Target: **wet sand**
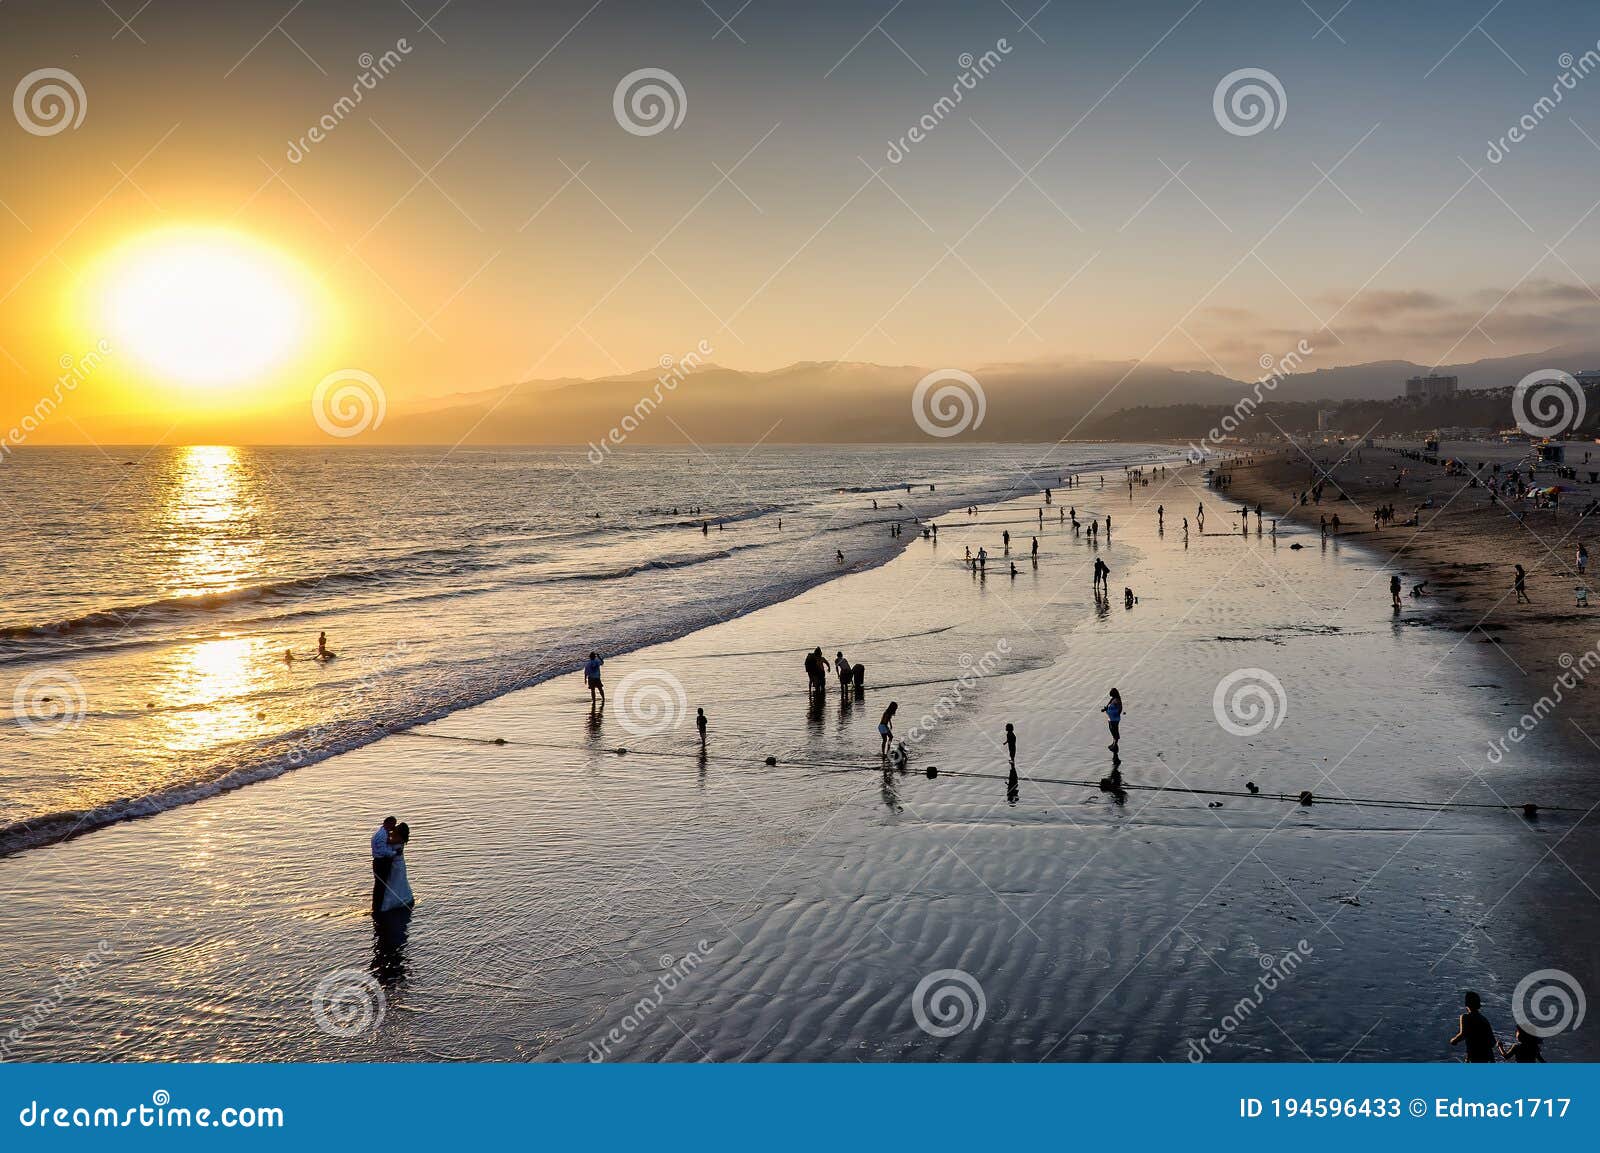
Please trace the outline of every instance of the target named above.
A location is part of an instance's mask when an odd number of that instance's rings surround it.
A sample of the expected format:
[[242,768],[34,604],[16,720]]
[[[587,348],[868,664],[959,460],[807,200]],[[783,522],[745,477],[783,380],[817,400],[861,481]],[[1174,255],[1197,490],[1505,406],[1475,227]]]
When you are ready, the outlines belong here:
[[[1444,467],[1403,457],[1399,448],[1420,451],[1421,444],[1395,444],[1346,452],[1329,448],[1314,454],[1323,465],[1334,466],[1322,503],[1293,511],[1292,519],[1318,533],[1318,517],[1340,513],[1342,540],[1371,550],[1385,570],[1363,594],[1376,612],[1389,602],[1388,573],[1399,572],[1403,583],[1400,621],[1404,626],[1437,628],[1449,635],[1452,655],[1476,648],[1519,713],[1546,697],[1557,706],[1542,725],[1558,733],[1578,764],[1591,764],[1600,745],[1600,678],[1592,667],[1600,653],[1600,588],[1577,574],[1575,550],[1584,541],[1594,553],[1600,517],[1578,515],[1600,486],[1562,480],[1576,491],[1563,494],[1563,506],[1555,510],[1527,510],[1519,521],[1466,476],[1448,476]],[[1313,473],[1312,459],[1296,450],[1235,467],[1228,496],[1284,514]],[[1440,459],[1501,463],[1504,472],[1527,458],[1528,446],[1447,442]],[[1394,504],[1401,522],[1417,510],[1419,524],[1372,527],[1372,509],[1383,504]],[[1514,565],[1525,566],[1530,603],[1518,603],[1513,589]],[[1575,590],[1580,584],[1591,590],[1591,605],[1579,608]],[[1413,599],[1408,593],[1418,580],[1427,581],[1425,596]],[[1504,755],[1519,760],[1526,754],[1512,742]],[[1548,774],[1557,764],[1545,763],[1535,770]],[[1579,783],[1591,778],[1585,767]]]
[[[1595,836],[1585,819],[1600,793],[1548,721],[1498,765],[1483,751],[1524,706],[1488,647],[1390,619],[1380,556],[1312,533],[1240,536],[1233,510],[1188,470],[1144,487],[1062,490],[1057,498],[1112,521],[1110,604],[1090,599],[1091,547],[1047,520],[1037,570],[1026,559],[1039,501],[1031,498],[942,520],[939,544],[917,540],[897,559],[682,639],[608,661],[609,707],[593,718],[578,676],[564,677],[251,788],[0,862],[6,929],[0,937],[0,1021],[50,999],[9,1053],[23,1059],[1053,1060],[1447,1059],[1461,989],[1479,988],[1490,1020],[1508,1036],[1512,990],[1527,973],[1554,967],[1597,986]],[[410,874],[420,902],[403,934],[374,934],[366,840],[387,811],[411,822]],[[867,665],[866,699],[808,707],[800,660],[814,644]],[[1267,688],[1271,718],[1250,736],[1224,729],[1213,701],[1219,681],[1241,671]],[[882,770],[875,727],[888,699],[900,702],[899,736],[930,715],[906,773]],[[1102,704],[1114,684],[1126,700],[1120,755],[1128,792],[1121,801],[1091,784],[1112,768]],[[667,686],[668,726],[645,736],[621,689],[630,673]],[[941,1037],[941,1009],[960,1014],[960,996],[917,1000],[919,986],[955,981],[983,1017]],[[1592,1028],[1549,1040],[1550,1060],[1600,1057]],[[1014,795],[1001,742],[1008,720],[1020,735]],[[62,969],[95,950],[106,958],[63,990]],[[1005,576],[1001,529],[1010,528],[1021,576]],[[960,559],[982,543],[992,558],[981,580]],[[1552,806],[1534,823],[1503,807],[1529,800]],[[705,757],[693,733],[697,705],[711,718]],[[1362,798],[1481,807],[1338,804]],[[1236,730],[1260,717],[1222,707]],[[1208,534],[1191,528],[1203,500]]]

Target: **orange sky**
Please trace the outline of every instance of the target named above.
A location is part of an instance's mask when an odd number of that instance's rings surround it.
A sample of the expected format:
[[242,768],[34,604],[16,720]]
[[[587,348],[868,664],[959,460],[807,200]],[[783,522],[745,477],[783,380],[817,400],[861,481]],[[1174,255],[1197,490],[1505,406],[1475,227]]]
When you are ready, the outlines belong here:
[[[1600,145],[1600,78],[1574,87],[1560,110],[1495,164],[1484,152],[1551,84],[1559,51],[1586,46],[1580,8],[1549,3],[1532,19],[1463,42],[1446,12],[1349,11],[1336,40],[1284,5],[1159,3],[1121,14],[1054,4],[1027,28],[1002,5],[907,4],[874,32],[880,10],[853,4],[749,9],[732,36],[700,7],[586,1],[524,9],[448,7],[431,26],[395,3],[303,6],[155,4],[126,29],[99,4],[9,3],[0,8],[0,60],[10,86],[45,67],[68,71],[83,89],[82,121],[45,134],[11,117],[0,130],[0,424],[12,424],[57,396],[32,440],[315,439],[307,398],[328,373],[359,371],[379,382],[391,407],[514,381],[637,371],[708,341],[719,363],[762,370],[798,360],[846,359],[933,366],[1070,358],[1140,358],[1249,376],[1309,335],[1323,366],[1396,356],[1435,364],[1571,342],[1594,326],[1600,213],[1589,215]],[[203,383],[173,381],[131,346],[91,356],[113,327],[89,287],[117,246],[175,226],[232,230],[285,263],[308,325],[271,368],[242,379],[224,367]],[[1245,65],[1270,68],[1285,89],[1283,123],[1251,135],[1224,130],[1212,99],[1221,78]],[[614,102],[619,81],[642,67],[668,71],[681,89],[682,119],[649,134],[626,130]],[[993,53],[957,106],[939,107],[973,63]],[[62,392],[62,364],[93,365]]]

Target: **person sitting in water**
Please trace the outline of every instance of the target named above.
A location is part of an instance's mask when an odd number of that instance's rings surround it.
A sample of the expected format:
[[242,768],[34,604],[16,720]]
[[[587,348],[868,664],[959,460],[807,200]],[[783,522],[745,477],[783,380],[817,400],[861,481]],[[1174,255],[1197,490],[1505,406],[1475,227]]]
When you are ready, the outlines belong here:
[[284,655],[284,660],[286,664],[292,664],[295,658],[292,649],[286,649]]
[[316,659],[324,661],[334,659],[336,654],[327,649],[326,631],[321,631],[319,635],[317,653]]

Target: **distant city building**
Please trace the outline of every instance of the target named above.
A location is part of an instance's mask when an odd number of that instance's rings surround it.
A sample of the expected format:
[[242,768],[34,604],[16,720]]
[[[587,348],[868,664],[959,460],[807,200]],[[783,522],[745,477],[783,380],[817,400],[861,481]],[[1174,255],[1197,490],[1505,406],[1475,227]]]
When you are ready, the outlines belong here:
[[1431,375],[1408,378],[1405,383],[1405,399],[1412,401],[1430,401],[1455,397],[1458,385],[1458,378],[1453,375]]
[[1326,432],[1331,429],[1333,421],[1337,415],[1335,411],[1331,410],[1318,410],[1316,418],[1316,427],[1318,432]]

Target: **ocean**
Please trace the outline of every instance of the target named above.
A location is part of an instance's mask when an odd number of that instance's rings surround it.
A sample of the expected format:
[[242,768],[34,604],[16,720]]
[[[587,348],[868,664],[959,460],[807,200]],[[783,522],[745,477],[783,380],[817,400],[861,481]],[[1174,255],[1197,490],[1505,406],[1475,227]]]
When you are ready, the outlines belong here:
[[[11,516],[0,554],[8,592],[0,609],[0,690],[8,739],[0,742],[0,855],[11,854],[272,777],[560,674],[574,672],[590,649],[614,656],[739,616],[835,577],[883,563],[918,535],[915,519],[1034,491],[1068,472],[1121,474],[1122,465],[1159,459],[1171,450],[1129,445],[998,446],[963,443],[908,447],[732,447],[622,450],[594,466],[581,448],[488,450],[187,447],[18,450],[0,468],[0,500]],[[336,660],[314,660],[321,631]]]

